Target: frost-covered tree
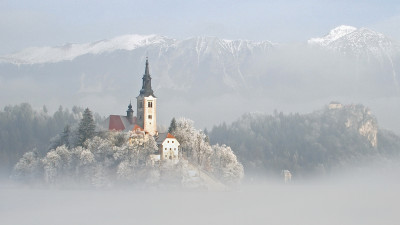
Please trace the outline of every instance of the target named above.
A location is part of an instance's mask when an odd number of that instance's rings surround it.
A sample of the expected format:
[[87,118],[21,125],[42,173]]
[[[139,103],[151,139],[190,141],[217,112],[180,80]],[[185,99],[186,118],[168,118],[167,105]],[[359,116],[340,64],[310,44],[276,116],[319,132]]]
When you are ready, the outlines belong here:
[[77,163],[75,164],[76,170],[76,175],[75,177],[78,183],[88,183],[93,175],[95,170],[96,161],[93,153],[88,149],[79,146],[73,149],[73,150],[75,157],[76,155]]
[[[168,160],[155,162],[151,155],[157,153],[158,147],[154,137],[143,132],[115,132],[105,133],[101,136],[96,136],[85,141],[83,145],[72,148],[62,145],[50,150],[42,159],[34,153],[26,154],[15,167],[15,177],[25,178],[39,174],[45,182],[51,185],[61,185],[77,183],[98,188],[110,187],[114,184],[136,184],[157,186],[164,185],[175,187],[181,185],[188,187],[198,186],[202,182],[199,177],[195,178],[191,177],[189,170],[197,169],[221,179],[226,183],[231,183],[235,180],[240,180],[243,175],[243,169],[230,148],[225,146],[212,147],[206,140],[206,135],[200,130],[194,129],[192,121],[185,119],[177,121],[177,127],[174,132],[181,141],[187,150],[187,157],[181,158],[178,163]],[[218,160],[212,159],[218,156]]]
[[135,166],[137,166],[134,162],[134,161],[127,159],[121,162],[120,162],[117,168],[117,176],[119,180],[130,182],[134,180],[135,176]]
[[95,130],[96,126],[93,117],[92,112],[87,108],[86,108],[83,114],[83,116],[79,124],[78,131],[78,135],[77,146],[82,146],[85,142],[85,141],[94,137],[95,135]]
[[216,177],[220,178],[224,183],[231,184],[236,184],[244,177],[244,172],[242,164],[238,161],[236,156],[230,147],[225,145],[217,145],[212,145],[213,152],[212,159],[212,163],[213,171]]
[[127,182],[131,182],[138,179],[141,179],[142,172],[148,168],[148,163],[149,155],[153,154],[158,150],[157,145],[153,137],[143,132],[129,132],[129,144],[126,144],[119,147],[114,147],[114,159],[119,163],[117,169],[117,176],[120,181]]
[[194,147],[196,138],[197,131],[195,129],[193,125],[193,121],[185,118],[180,118],[176,123],[176,128],[174,132],[172,134],[176,137],[180,144],[181,154],[185,157],[191,157],[192,155],[192,151]]
[[198,131],[196,135],[196,137],[194,145],[193,155],[193,159],[195,159],[195,162],[200,166],[205,167],[209,166],[209,164],[210,158],[213,152],[211,147],[207,141],[206,143],[206,137],[204,133]]
[[112,141],[113,145],[118,146],[118,147],[122,146],[127,143],[127,142],[129,138],[129,133],[123,132],[108,132],[109,134],[109,139]]
[[58,147],[54,150],[52,150],[46,154],[45,158],[42,161],[44,168],[45,180],[49,183],[51,184],[56,183],[57,180],[61,178],[65,178],[69,176],[71,171],[72,159],[72,153],[65,145]]
[[211,148],[209,144],[206,140],[206,135],[200,130],[196,130],[193,125],[193,121],[185,118],[180,118],[176,123],[176,128],[173,134],[177,139],[179,141],[181,150],[186,158],[192,162],[202,167],[206,167],[209,163],[209,157],[211,156],[212,152]]
[[186,154],[186,157],[190,162],[195,164],[204,170],[212,172],[217,178],[228,184],[234,184],[239,182],[243,177],[243,167],[230,147],[223,145],[222,146],[218,145],[210,146],[206,135],[200,130],[196,130],[193,126],[193,121],[184,118],[177,120],[177,127],[174,134],[180,143]]
[[16,179],[25,181],[26,182],[30,182],[40,178],[42,174],[42,166],[41,161],[36,151],[32,151],[24,154],[23,156],[18,162],[15,166],[13,175]]

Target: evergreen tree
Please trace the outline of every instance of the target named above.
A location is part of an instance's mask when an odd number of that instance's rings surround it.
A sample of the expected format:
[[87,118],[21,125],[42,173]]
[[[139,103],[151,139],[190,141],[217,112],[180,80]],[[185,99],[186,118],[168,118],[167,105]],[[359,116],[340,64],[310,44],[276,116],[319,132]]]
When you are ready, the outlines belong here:
[[209,137],[209,133],[206,127],[203,132],[205,136],[204,140],[205,142],[210,143]]
[[71,130],[69,125],[66,125],[64,128],[64,130],[61,135],[61,141],[60,139],[61,145],[64,145],[69,148],[70,146],[70,138]]
[[79,124],[78,131],[78,135],[77,146],[83,146],[84,142],[89,139],[93,138],[95,134],[95,124],[92,113],[88,108],[86,108],[83,114],[83,118],[81,120]]
[[[49,149],[49,140],[52,139],[51,146],[57,147],[61,145],[59,142],[64,128],[66,124],[70,124],[71,128],[79,122],[78,116],[73,113],[70,113],[67,109],[63,109],[63,111],[58,111],[52,115],[44,112],[47,110],[45,106],[40,110],[37,111],[33,109],[31,105],[27,103],[24,103],[12,106],[10,105],[0,109],[0,175],[8,176],[12,169],[12,167],[25,153],[30,151],[34,148],[36,148],[39,155],[44,155]],[[59,133],[61,134],[56,137],[53,136]]]
[[171,121],[170,126],[168,130],[168,133],[172,133],[171,134],[175,131],[177,127],[175,118],[174,117]]

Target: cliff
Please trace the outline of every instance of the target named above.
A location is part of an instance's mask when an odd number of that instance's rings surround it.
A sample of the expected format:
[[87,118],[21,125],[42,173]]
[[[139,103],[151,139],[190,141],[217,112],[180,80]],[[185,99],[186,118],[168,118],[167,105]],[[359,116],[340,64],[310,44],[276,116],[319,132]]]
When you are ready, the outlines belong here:
[[359,104],[357,105],[353,104],[349,105],[343,105],[337,102],[333,102],[329,104],[328,108],[325,112],[325,116],[337,117],[338,122],[344,124],[347,129],[351,129],[357,131],[361,135],[367,138],[370,143],[372,147],[376,148],[378,144],[377,136],[378,132],[378,125],[377,120],[372,114],[369,108]]

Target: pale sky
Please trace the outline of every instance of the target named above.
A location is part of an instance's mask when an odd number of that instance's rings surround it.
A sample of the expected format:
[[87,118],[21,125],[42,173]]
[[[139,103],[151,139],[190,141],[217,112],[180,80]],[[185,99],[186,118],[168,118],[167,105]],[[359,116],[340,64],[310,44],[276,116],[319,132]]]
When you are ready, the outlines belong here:
[[216,36],[221,38],[230,39],[267,40],[280,43],[295,42],[303,42],[312,37],[322,36],[337,25],[351,25],[357,27],[367,27],[383,33],[400,41],[400,1],[365,0],[361,1],[287,0],[264,1],[260,0],[234,1],[182,0],[157,1],[151,0],[118,0],[114,1],[96,0],[45,0],[41,1],[23,0],[0,0],[0,55],[11,53],[27,47],[38,46],[55,46],[67,43],[77,43],[90,42],[126,34],[158,34],[180,39],[196,36]]

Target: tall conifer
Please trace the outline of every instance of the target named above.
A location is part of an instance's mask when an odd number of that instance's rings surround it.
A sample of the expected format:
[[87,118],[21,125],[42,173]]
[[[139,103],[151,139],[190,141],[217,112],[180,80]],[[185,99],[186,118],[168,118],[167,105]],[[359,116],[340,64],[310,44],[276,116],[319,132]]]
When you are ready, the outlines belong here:
[[171,121],[170,126],[168,130],[168,133],[172,133],[171,134],[175,131],[177,127],[175,118],[174,117]]
[[86,108],[83,114],[83,118],[81,120],[79,124],[78,131],[78,140],[77,146],[83,146],[84,142],[89,139],[94,137],[95,135],[95,129],[96,125],[95,124],[92,113],[88,108]]

